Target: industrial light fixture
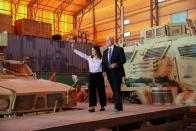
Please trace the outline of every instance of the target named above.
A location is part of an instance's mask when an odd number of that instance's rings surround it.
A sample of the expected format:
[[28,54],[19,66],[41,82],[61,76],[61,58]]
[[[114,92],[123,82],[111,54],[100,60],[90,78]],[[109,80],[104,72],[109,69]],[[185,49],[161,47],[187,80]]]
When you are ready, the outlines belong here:
[[131,36],[131,32],[125,32],[124,35],[124,37],[128,37]]
[[125,19],[124,21],[124,25],[126,25],[130,23],[130,20],[129,19]]

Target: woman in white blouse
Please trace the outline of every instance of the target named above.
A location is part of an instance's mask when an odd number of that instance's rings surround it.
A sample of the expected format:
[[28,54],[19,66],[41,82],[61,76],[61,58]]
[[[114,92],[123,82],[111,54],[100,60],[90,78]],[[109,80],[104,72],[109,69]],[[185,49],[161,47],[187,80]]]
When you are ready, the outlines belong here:
[[106,109],[104,108],[106,105],[106,95],[105,91],[104,78],[102,74],[102,55],[99,47],[97,46],[93,46],[92,49],[92,55],[90,56],[87,55],[82,52],[75,49],[73,43],[72,46],[73,52],[82,58],[88,61],[90,75],[89,73],[89,112],[95,112],[95,107],[97,103],[96,91],[97,89],[100,103],[101,106],[100,111],[104,111]]

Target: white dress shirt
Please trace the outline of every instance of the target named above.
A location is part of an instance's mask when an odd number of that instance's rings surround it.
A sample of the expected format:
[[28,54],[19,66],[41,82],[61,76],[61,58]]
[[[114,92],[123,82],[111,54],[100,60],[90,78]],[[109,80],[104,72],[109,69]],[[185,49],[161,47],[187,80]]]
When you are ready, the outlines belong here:
[[102,72],[102,59],[97,58],[93,57],[92,59],[92,57],[87,55],[82,52],[75,49],[74,48],[74,53],[88,61],[89,69],[90,73],[97,73]]

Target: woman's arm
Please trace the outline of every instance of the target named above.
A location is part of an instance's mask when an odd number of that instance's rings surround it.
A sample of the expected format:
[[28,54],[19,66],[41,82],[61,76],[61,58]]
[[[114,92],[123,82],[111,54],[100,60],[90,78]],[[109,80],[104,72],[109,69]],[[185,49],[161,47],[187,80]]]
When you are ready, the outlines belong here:
[[79,56],[85,59],[85,60],[89,60],[90,56],[89,56],[82,52],[78,50],[74,49],[73,52]]

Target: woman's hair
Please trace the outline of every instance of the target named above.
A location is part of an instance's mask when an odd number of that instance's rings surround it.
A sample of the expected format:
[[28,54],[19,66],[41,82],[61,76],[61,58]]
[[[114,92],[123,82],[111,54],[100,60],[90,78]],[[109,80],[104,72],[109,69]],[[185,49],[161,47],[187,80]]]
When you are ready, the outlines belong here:
[[101,50],[100,52],[100,47],[98,46],[94,46],[91,48],[95,49],[96,54],[99,59],[103,58],[102,57]]

